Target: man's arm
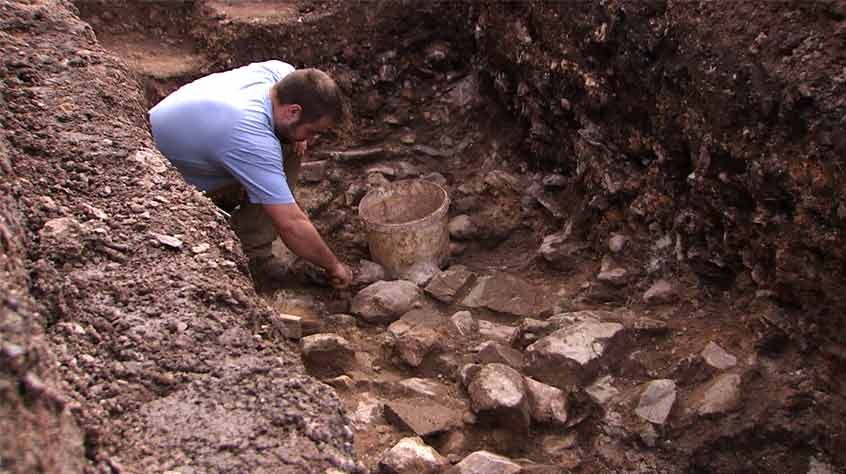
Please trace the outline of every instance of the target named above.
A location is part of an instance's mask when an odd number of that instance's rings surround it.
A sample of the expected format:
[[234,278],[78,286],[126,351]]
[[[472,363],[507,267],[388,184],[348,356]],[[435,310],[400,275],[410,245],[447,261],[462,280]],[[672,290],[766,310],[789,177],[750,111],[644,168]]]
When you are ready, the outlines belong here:
[[344,287],[352,281],[352,274],[349,268],[341,263],[325,243],[308,217],[295,202],[290,204],[267,204],[262,207],[270,217],[280,237],[289,249],[299,256],[325,269],[332,281],[333,286]]

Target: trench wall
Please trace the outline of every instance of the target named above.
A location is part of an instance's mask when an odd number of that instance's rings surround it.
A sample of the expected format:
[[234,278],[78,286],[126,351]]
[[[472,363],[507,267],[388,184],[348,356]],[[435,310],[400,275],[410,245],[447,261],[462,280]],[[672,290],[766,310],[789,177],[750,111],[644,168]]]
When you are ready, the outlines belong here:
[[788,323],[790,332],[811,332],[837,346],[844,342],[844,224],[846,220],[846,182],[843,172],[846,135],[841,132],[846,109],[843,41],[846,37],[843,2],[711,2],[614,0],[606,2],[494,2],[470,6],[467,26],[476,32],[477,57],[483,75],[523,128],[522,149],[540,165],[568,176],[574,215],[582,218],[579,231],[601,252],[611,232],[632,234],[644,250],[666,235],[671,239],[661,270],[693,273],[704,288],[719,291],[728,288],[770,296],[800,317]]

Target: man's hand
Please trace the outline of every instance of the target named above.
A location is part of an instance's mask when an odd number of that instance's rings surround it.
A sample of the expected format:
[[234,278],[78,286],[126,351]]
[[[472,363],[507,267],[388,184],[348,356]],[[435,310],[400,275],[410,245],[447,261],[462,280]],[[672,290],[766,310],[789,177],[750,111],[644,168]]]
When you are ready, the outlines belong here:
[[339,289],[348,287],[353,279],[353,274],[351,269],[345,264],[338,262],[337,264],[327,270],[330,284],[334,287]]
[[294,150],[295,154],[301,158],[305,155],[307,148],[308,143],[304,140],[305,141],[299,141],[295,142],[294,146]]

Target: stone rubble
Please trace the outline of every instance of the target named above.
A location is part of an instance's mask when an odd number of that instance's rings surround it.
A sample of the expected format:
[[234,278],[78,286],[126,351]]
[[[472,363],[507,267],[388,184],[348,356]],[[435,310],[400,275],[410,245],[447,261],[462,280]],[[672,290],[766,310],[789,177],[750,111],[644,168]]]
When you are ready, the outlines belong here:
[[544,295],[538,287],[518,278],[502,273],[479,277],[470,291],[460,303],[466,307],[475,308],[483,307],[493,311],[520,317],[531,316],[541,311],[544,306]]
[[677,298],[676,291],[672,284],[665,280],[661,279],[653,283],[651,287],[643,294],[643,301],[648,304],[665,304],[674,302]]
[[482,366],[466,387],[471,401],[471,406],[474,412],[481,415],[490,415],[496,424],[507,427],[512,430],[522,433],[528,432],[530,421],[530,413],[529,400],[523,378],[520,373],[504,364],[493,363]]
[[664,424],[669,416],[676,400],[676,386],[674,381],[666,379],[660,379],[651,381],[645,384],[636,409],[635,414],[644,419],[652,423],[659,424]]
[[446,473],[449,474],[519,474],[522,470],[522,466],[503,456],[486,451],[477,451],[467,456]]
[[378,464],[378,474],[440,474],[449,462],[433,448],[429,446],[419,437],[408,437],[401,440],[389,450],[385,454]]
[[596,376],[601,365],[608,366],[612,364],[609,355],[620,351],[615,346],[615,336],[624,329],[620,323],[604,323],[592,317],[587,317],[582,321],[555,331],[527,347],[526,354],[529,374],[541,381],[560,388],[570,388],[589,383]]
[[385,415],[388,421],[402,429],[409,430],[418,436],[424,437],[463,426],[463,412],[455,408],[445,405],[427,397],[416,397],[407,399],[393,400],[385,403]]
[[451,237],[458,240],[469,240],[478,236],[478,229],[469,216],[465,214],[461,214],[450,219],[448,226],[448,230]]
[[383,266],[371,261],[362,259],[359,263],[355,275],[355,277],[352,284],[357,286],[360,285],[368,285],[385,279],[385,271]]
[[455,331],[461,336],[467,336],[477,332],[479,329],[479,324],[473,317],[469,311],[458,311],[450,317],[451,324]]
[[326,378],[334,377],[342,374],[353,366],[355,351],[347,340],[336,334],[323,333],[304,337],[301,341],[302,357],[307,369],[317,375]]
[[383,324],[391,322],[410,310],[419,299],[421,295],[419,288],[414,283],[402,280],[394,281],[380,281],[372,284],[363,289],[353,298],[351,305],[351,312],[370,324]]
[[376,424],[384,421],[383,414],[384,405],[382,401],[378,399],[375,395],[369,392],[365,392],[358,396],[358,403],[355,409],[350,416],[354,429],[361,431]]
[[558,269],[562,271],[571,271],[578,265],[581,260],[580,253],[584,251],[588,247],[587,243],[572,240],[570,229],[566,229],[563,231],[549,235],[544,238],[538,252],[544,259],[552,264]]
[[450,268],[433,276],[431,280],[425,288],[426,293],[439,301],[449,304],[453,303],[456,296],[459,292],[475,275],[475,274],[463,266],[457,265]]
[[482,336],[488,339],[507,343],[512,340],[517,330],[516,327],[498,324],[483,320],[477,320],[478,329],[478,333]]
[[396,341],[396,346],[402,360],[411,367],[418,367],[422,362],[425,357],[439,345],[440,335],[431,328],[421,325],[419,325],[401,334]]
[[525,377],[524,381],[529,397],[530,414],[533,421],[543,424],[551,424],[561,426],[566,426],[568,419],[568,405],[567,394],[559,389],[539,382],[529,377]]
[[703,360],[710,366],[719,370],[723,370],[731,368],[737,365],[737,361],[736,357],[730,354],[717,344],[711,340],[706,346],[701,353]]
[[739,404],[741,395],[740,387],[741,385],[741,375],[734,373],[728,373],[719,375],[709,382],[695,390],[690,396],[687,412],[703,416],[722,414],[730,412],[736,409]]
[[479,346],[476,358],[479,364],[499,363],[507,365],[519,371],[524,369],[525,361],[522,353],[510,347],[495,341],[486,341]]

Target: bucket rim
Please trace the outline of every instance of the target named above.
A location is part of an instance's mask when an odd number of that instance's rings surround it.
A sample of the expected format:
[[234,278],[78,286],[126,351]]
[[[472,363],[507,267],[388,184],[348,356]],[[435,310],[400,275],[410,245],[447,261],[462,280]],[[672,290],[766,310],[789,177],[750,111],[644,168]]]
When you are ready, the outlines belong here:
[[[359,217],[363,220],[369,231],[386,231],[413,226],[436,220],[442,218],[446,213],[450,204],[450,200],[449,195],[445,188],[437,183],[422,179],[406,179],[392,182],[385,187],[370,190],[360,201],[358,207]],[[370,220],[364,217],[363,206],[369,198],[383,192],[388,188],[405,186],[415,182],[422,183],[427,186],[432,186],[442,194],[443,199],[439,207],[429,214],[419,219],[395,224],[376,222]]]

